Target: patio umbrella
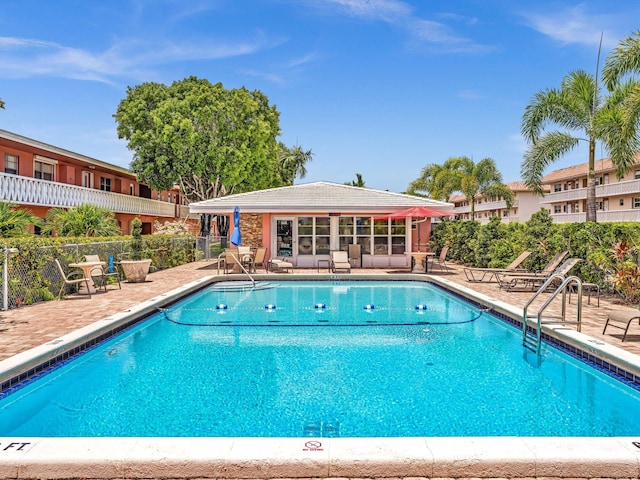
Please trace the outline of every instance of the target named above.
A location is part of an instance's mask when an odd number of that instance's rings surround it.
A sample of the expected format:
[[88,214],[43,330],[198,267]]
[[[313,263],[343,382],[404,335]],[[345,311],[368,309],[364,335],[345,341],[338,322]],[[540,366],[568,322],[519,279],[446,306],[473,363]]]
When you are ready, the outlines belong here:
[[[385,216],[385,218],[398,219],[409,217],[433,217],[452,216],[454,213],[447,212],[424,206],[414,206]],[[420,235],[420,230],[418,227],[418,251],[420,251],[421,240]],[[417,221],[414,223],[421,223],[421,221]]]
[[240,210],[237,205],[234,209],[234,227],[230,241],[233,245],[237,246],[241,244],[240,220]]

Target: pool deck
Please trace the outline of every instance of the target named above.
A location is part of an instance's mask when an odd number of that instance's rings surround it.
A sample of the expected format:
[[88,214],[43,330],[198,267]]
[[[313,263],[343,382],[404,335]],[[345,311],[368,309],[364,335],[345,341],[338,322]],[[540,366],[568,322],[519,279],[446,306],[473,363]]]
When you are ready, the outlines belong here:
[[[51,301],[0,312],[0,360],[4,359],[55,339],[103,318],[115,312],[124,311],[133,306],[175,289],[190,282],[217,274],[216,265],[201,261],[150,274],[146,282],[134,284],[123,282],[121,290],[111,285],[106,293],[101,292],[89,297],[82,295],[72,295],[60,301]],[[608,312],[626,308],[616,298],[601,296],[599,308],[596,297],[592,297],[590,306],[585,295],[583,300],[582,321],[582,333],[611,344],[636,355],[640,355],[640,325],[632,325],[625,341],[621,342],[622,330],[610,329],[605,336],[602,332]],[[507,292],[500,289],[496,283],[468,283],[460,266],[451,265],[451,273],[435,275],[521,309],[531,296],[532,292]],[[353,274],[373,274],[387,276],[391,273],[409,273],[408,269],[352,269]],[[560,313],[560,302],[554,302],[548,312],[555,314]],[[295,273],[318,274],[317,269],[296,269]],[[290,274],[269,274],[269,278],[287,278]],[[320,273],[328,274],[324,268]],[[343,279],[350,274],[342,274]],[[575,304],[575,295],[571,298]]]
[[[255,479],[288,478],[327,479],[386,478],[439,479],[460,478],[640,478],[640,438],[617,437],[607,438],[477,437],[463,438],[451,437],[439,438],[422,437],[418,438],[144,438],[93,438],[89,439],[59,438],[0,438],[0,478],[180,478]],[[130,312],[165,295],[169,298],[175,291],[217,274],[215,265],[202,261],[151,274],[146,282],[138,284],[122,283],[122,290],[112,287],[91,297],[72,295],[63,300],[41,303],[0,313],[0,361],[22,356],[92,324]],[[624,343],[618,330],[603,336],[602,331],[608,312],[626,308],[611,298],[591,299],[590,306],[585,295],[582,313],[582,333],[594,338],[599,345],[604,341],[631,358],[630,363],[640,364],[640,327],[635,325]],[[452,273],[433,275],[456,289],[470,289],[507,308],[520,309],[531,296],[531,292],[504,292],[494,283],[467,283],[461,267],[452,265]],[[408,269],[353,269],[351,275],[363,274],[394,278],[399,274],[409,274]],[[296,269],[295,274],[319,275],[315,269]],[[549,313],[560,313],[560,301],[553,301]],[[287,279],[292,274],[269,274],[268,279]],[[575,327],[567,325],[565,334],[571,339]],[[340,278],[349,279],[349,274],[341,274]]]

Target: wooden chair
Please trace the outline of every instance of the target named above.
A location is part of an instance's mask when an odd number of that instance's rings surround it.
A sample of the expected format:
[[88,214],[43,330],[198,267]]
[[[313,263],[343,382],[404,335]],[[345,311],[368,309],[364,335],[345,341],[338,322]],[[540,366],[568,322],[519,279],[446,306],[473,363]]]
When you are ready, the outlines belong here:
[[[115,278],[118,286],[121,290],[120,276],[119,272],[109,272],[105,269],[103,265],[98,265],[92,269],[90,273],[92,278],[100,279],[98,281],[94,281],[94,284],[98,286],[98,288],[103,288],[106,293],[107,290],[107,278]],[[102,262],[98,255],[85,255],[85,262]]]
[[[61,298],[64,290],[67,285],[77,285],[79,289],[81,284],[85,284],[89,298],[91,298],[91,292],[89,283],[89,279],[84,277],[84,273],[81,269],[72,270],[69,274],[65,274],[64,270],[58,259],[54,259],[55,263],[57,267],[62,278],[62,284],[58,296]],[[81,277],[73,278],[78,275]]]

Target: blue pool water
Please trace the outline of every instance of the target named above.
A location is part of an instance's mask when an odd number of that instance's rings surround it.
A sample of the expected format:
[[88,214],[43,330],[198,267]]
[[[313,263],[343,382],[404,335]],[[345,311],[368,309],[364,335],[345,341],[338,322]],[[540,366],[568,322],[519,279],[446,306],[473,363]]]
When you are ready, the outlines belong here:
[[520,331],[487,313],[433,286],[419,282],[283,282],[275,288],[253,291],[203,290],[99,346],[0,401],[0,436],[209,436],[274,437],[531,436],[628,436],[640,434],[640,408],[640,393],[551,348],[543,349],[542,359],[522,348]]

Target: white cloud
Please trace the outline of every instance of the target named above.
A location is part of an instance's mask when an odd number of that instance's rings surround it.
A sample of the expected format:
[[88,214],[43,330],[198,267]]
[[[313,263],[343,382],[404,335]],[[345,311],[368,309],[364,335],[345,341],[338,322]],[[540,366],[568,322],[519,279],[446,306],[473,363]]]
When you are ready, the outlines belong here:
[[[422,18],[415,15],[413,7],[408,3],[397,0],[314,0],[315,5],[327,7],[336,7],[339,13],[363,19],[382,21],[407,32],[414,38],[413,45],[418,46],[414,40],[436,46],[439,51],[450,52],[481,52],[489,50],[489,46],[478,44],[473,40],[459,34],[450,26],[444,23]],[[442,14],[441,18],[457,21],[462,20],[460,16]],[[477,23],[477,19],[467,19],[467,25]]]
[[608,13],[604,14],[588,12],[584,4],[579,4],[575,6],[555,11],[547,11],[543,13],[525,12],[521,13],[529,27],[563,44],[577,44],[597,48],[603,34],[603,47],[610,48],[614,46],[618,40],[628,33],[624,32],[616,32],[623,21]]
[[44,76],[112,83],[116,78],[133,76],[146,69],[185,60],[213,60],[251,54],[280,44],[283,40],[269,40],[258,34],[256,39],[233,43],[219,42],[209,40],[198,43],[146,42],[135,40],[118,42],[105,51],[96,53],[51,42],[13,37],[0,37],[0,63],[3,67],[0,71],[0,77],[11,78],[25,78]]

